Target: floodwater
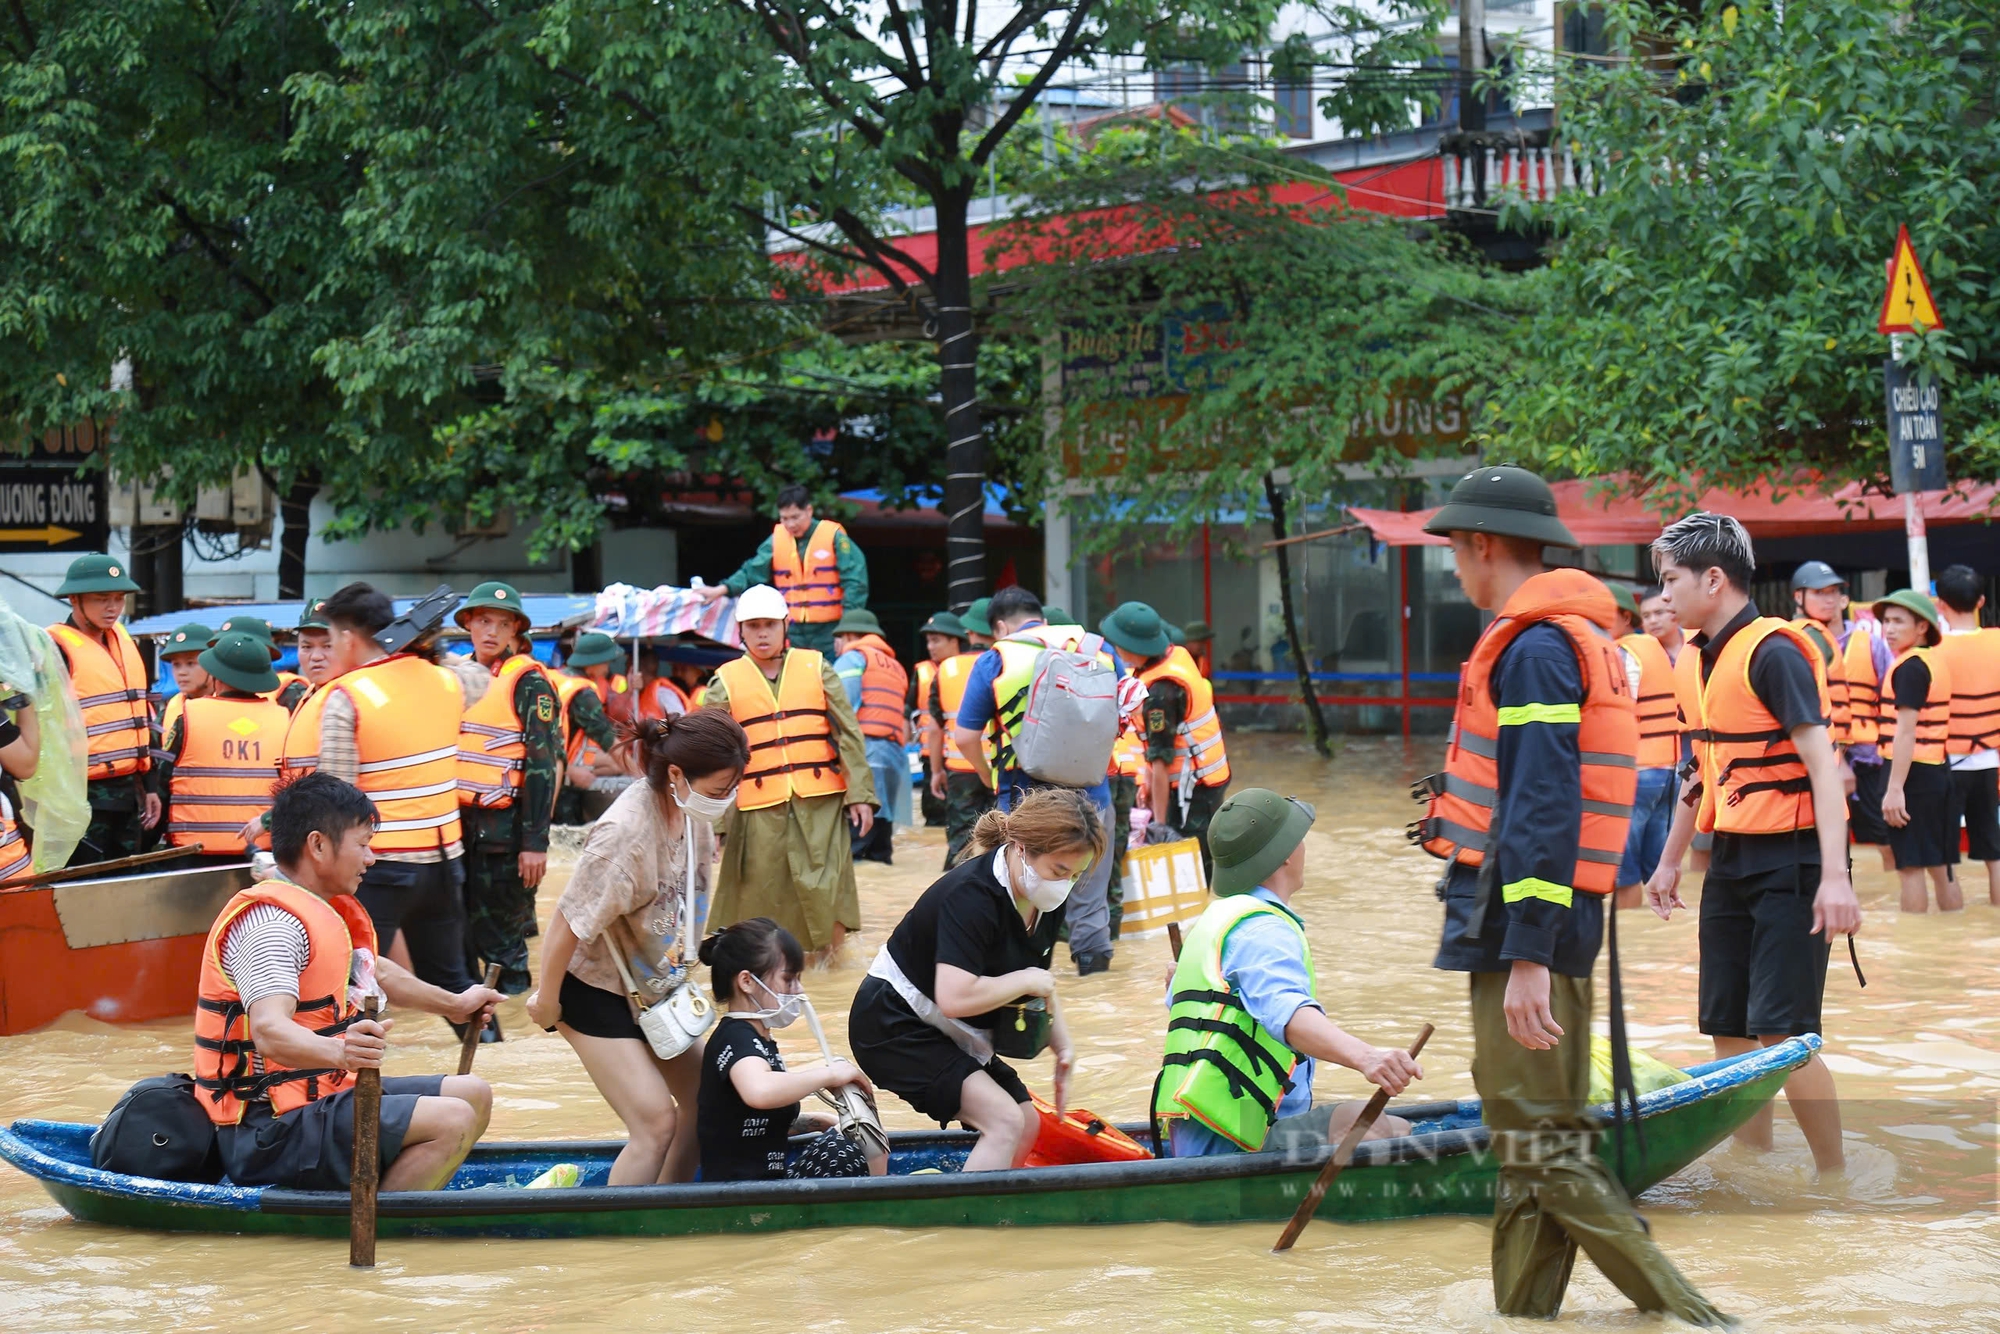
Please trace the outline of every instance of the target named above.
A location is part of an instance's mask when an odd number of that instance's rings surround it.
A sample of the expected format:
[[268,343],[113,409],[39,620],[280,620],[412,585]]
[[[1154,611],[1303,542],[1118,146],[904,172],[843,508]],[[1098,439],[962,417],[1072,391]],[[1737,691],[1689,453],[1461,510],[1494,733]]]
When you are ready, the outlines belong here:
[[[1275,1225],[829,1232],[657,1241],[385,1241],[374,1273],[350,1272],[340,1242],[142,1234],[74,1223],[28,1178],[0,1165],[0,1331],[306,1330],[516,1331],[721,1329],[882,1331],[1497,1330],[1514,1325],[1491,1314],[1487,1222],[1473,1218],[1311,1227],[1289,1257],[1270,1255]],[[1828,1054],[1847,1102],[1849,1171],[1840,1181],[1815,1182],[1805,1144],[1782,1107],[1772,1154],[1724,1146],[1640,1202],[1664,1248],[1715,1301],[1757,1331],[2000,1330],[2000,1221],[1993,1206],[2000,1060],[2000,914],[1973,885],[1963,914],[1898,917],[1895,886],[1869,859],[1857,883],[1868,917],[1861,945],[1867,990],[1838,962],[1827,987]],[[1328,1009],[1342,1025],[1381,1044],[1409,1040],[1424,1020],[1436,1023],[1419,1096],[1469,1095],[1470,1043],[1462,978],[1429,969],[1440,910],[1430,891],[1437,864],[1404,843],[1408,779],[1436,766],[1436,744],[1356,741],[1325,763],[1290,738],[1232,737],[1238,785],[1268,784],[1316,802],[1304,912]],[[96,1119],[138,1077],[188,1066],[189,1024],[171,1021],[121,1029],[74,1017],[35,1034],[1,1040],[0,1118]],[[1118,1120],[1141,1118],[1160,1046],[1164,939],[1125,941],[1110,975],[1062,980],[1080,1057],[1072,1101]],[[501,1012],[509,1041],[480,1051],[478,1071],[496,1085],[495,1138],[615,1137],[620,1128],[561,1039],[530,1030],[516,1001]],[[1711,1055],[1695,1026],[1695,924],[1630,913],[1620,919],[1633,1040],[1679,1065]],[[839,967],[806,980],[838,1045],[849,1000],[875,948],[941,859],[942,831],[916,830],[899,839],[897,866],[862,871],[865,930]],[[1585,1260],[1578,1264],[1563,1322],[1585,1330],[1651,1328]],[[417,1016],[399,1026],[391,1074],[447,1070],[456,1052],[443,1023]],[[1319,1096],[1359,1096],[1366,1088],[1350,1071],[1324,1069]],[[891,1097],[884,1111],[892,1129],[921,1123]],[[807,1060],[804,1026],[783,1034],[786,1053]],[[567,871],[558,866],[541,900],[546,914]],[[1030,1084],[1046,1088],[1044,1060],[1027,1070]]]

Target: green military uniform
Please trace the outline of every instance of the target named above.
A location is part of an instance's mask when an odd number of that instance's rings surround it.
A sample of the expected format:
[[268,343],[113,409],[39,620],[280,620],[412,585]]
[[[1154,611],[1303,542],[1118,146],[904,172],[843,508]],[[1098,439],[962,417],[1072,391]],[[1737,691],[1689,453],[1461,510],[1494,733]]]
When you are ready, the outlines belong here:
[[[604,710],[601,700],[594,688],[577,692],[570,701],[568,709],[568,730],[572,737],[580,732],[609,753],[617,744],[616,728]],[[583,807],[584,789],[577,788],[564,781],[557,801],[555,823],[576,825],[589,822]]]
[[[518,856],[524,852],[546,852],[563,757],[556,691],[542,671],[527,671],[515,680],[513,705],[523,731],[522,782],[509,806],[496,808],[462,804],[468,962],[499,963],[502,968],[499,989],[510,995],[522,994],[532,987],[526,938],[534,924],[536,891],[522,883]],[[514,610],[519,608],[519,594],[508,585],[491,582],[476,587],[456,614],[461,626],[471,611],[486,607]],[[520,616],[524,635],[528,618]]]
[[[836,535],[834,547],[837,571],[842,590],[843,609],[849,611],[865,608],[870,591],[865,557],[844,531]],[[731,596],[741,596],[750,586],[773,583],[773,537],[767,537],[754,555],[725,580],[723,585]],[[792,646],[820,651],[831,662],[836,656],[833,639],[833,628],[837,621],[806,623],[793,621],[788,624],[788,639]]]
[[1137,778],[1128,774],[1116,774],[1109,779],[1113,808],[1113,829],[1110,853],[1113,859],[1112,872],[1108,890],[1110,934],[1114,942],[1119,935],[1122,921],[1122,894],[1132,815],[1137,799]]
[[[925,824],[930,827],[948,827],[949,823],[945,799],[934,795],[931,790],[932,773],[930,756],[926,747],[922,762],[923,781],[920,793],[920,805]],[[957,653],[964,654],[970,645],[959,617],[948,611],[935,613],[919,630],[920,637],[935,634],[953,637],[958,643]],[[911,676],[909,707],[912,714],[922,713],[932,717],[934,725],[948,729],[950,724],[933,705],[932,697],[918,698],[919,675],[913,669]],[[939,664],[931,663],[933,673]]]

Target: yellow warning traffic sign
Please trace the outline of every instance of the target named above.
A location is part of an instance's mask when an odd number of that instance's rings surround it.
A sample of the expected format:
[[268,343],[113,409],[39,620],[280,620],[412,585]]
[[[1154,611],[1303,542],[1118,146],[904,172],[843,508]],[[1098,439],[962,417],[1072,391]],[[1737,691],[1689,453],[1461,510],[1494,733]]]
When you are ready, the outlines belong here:
[[1942,329],[1943,325],[1926,278],[1915,253],[1906,225],[1900,226],[1893,257],[1888,265],[1888,281],[1878,323],[1878,331],[1885,334],[1912,333]]

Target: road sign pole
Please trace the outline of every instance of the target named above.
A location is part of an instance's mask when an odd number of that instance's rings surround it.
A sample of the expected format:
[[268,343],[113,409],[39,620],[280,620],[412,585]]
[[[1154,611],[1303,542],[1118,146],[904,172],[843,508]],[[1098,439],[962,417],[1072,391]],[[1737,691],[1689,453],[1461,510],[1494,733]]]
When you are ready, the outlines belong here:
[[1917,492],[1906,492],[1903,496],[1908,553],[1910,586],[1915,590],[1929,594],[1931,580],[1925,520]]

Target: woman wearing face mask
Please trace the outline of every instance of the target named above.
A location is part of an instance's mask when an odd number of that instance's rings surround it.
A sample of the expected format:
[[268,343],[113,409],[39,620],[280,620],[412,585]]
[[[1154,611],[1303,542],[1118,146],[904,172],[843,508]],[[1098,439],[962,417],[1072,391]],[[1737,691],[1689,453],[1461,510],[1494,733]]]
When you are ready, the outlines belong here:
[[871,1159],[833,1126],[833,1117],[813,1112],[802,1119],[822,1134],[788,1167],[786,1141],[800,1119],[800,1100],[810,1094],[854,1084],[872,1095],[872,1086],[859,1070],[845,1062],[788,1072],[770,1030],[788,1026],[802,1014],[806,1000],[799,983],[805,955],[797,939],[771,919],[759,917],[736,924],[705,939],[699,958],[711,968],[715,1000],[725,1014],[708,1039],[701,1074],[698,1117],[702,1181],[881,1175],[886,1169],[886,1157]]
[[533,1022],[559,1032],[577,1052],[594,1083],[627,1128],[629,1141],[611,1168],[608,1185],[630,1185],[692,1180],[700,1154],[694,1120],[703,1051],[699,1042],[671,1061],[658,1060],[644,1037],[613,952],[622,956],[642,999],[652,1004],[689,980],[694,960],[682,958],[683,913],[709,887],[715,844],[711,823],[727,812],[750,752],[744,731],[727,712],[704,710],[674,719],[649,719],[623,730],[636,744],[645,780],[626,789],[593,826],[544,937],[540,987],[526,1005]]
[[[1034,1144],[1040,1121],[1021,1078],[993,1053],[992,1030],[1019,1018],[1009,1007],[1028,997],[1053,998],[1056,984],[1048,968],[1071,885],[1105,850],[1106,836],[1090,802],[1078,791],[1050,788],[1031,793],[1007,813],[991,810],[980,818],[962,861],[927,890],[891,934],[857,993],[850,1015],[850,1039],[859,1064],[875,1082],[943,1125],[957,1119],[980,1134],[963,1170],[998,1170],[1021,1164]],[[1063,1103],[1073,1054],[1067,1030],[1051,1006],[1055,1101]]]

